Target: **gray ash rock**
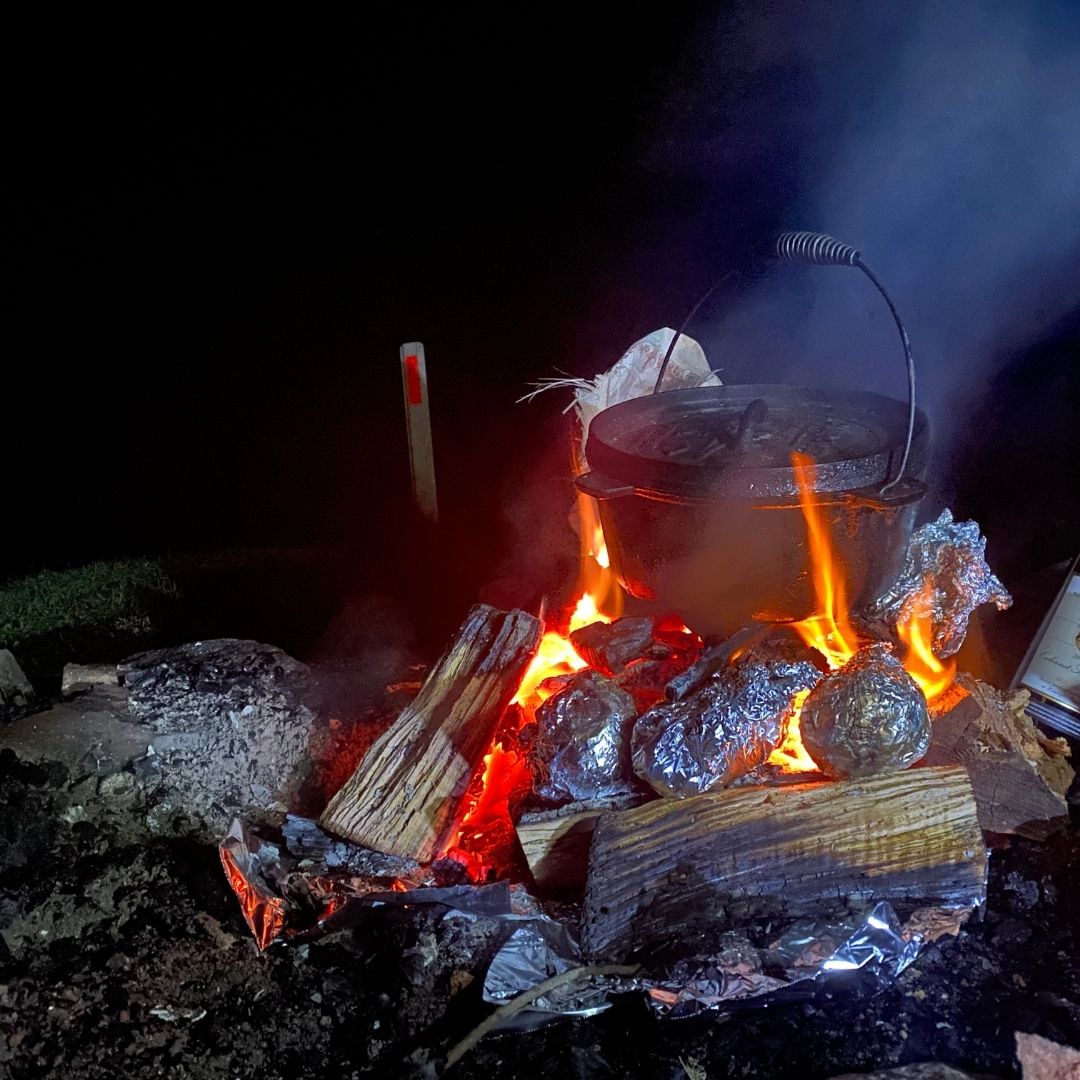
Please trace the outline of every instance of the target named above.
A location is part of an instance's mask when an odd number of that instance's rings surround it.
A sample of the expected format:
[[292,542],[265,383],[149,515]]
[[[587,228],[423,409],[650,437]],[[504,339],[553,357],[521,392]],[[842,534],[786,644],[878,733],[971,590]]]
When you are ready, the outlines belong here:
[[536,710],[536,720],[521,732],[521,745],[532,768],[535,794],[553,801],[590,801],[627,793],[635,789],[630,764],[630,734],[636,711],[633,697],[602,675],[592,670],[586,670],[571,678],[562,689],[547,700]]
[[147,730],[147,742],[158,759],[162,781],[176,807],[202,821],[210,834],[222,835],[234,815],[241,814],[249,820],[271,819],[287,810],[309,772],[315,715],[303,702],[308,668],[275,647],[247,640],[219,639],[137,654],[119,666],[118,673],[129,692],[128,711]]
[[806,749],[824,773],[838,777],[863,776],[910,767],[928,751],[931,735],[931,724],[924,694],[893,654],[891,645],[878,642],[859,651],[838,671],[822,680],[805,700],[799,729]]
[[641,716],[635,724],[632,739],[633,770],[663,796],[687,797],[727,785],[763,763],[781,742],[795,693],[814,686],[821,674],[806,661],[763,663],[752,660],[735,664],[707,680],[700,690],[681,700],[660,705]]

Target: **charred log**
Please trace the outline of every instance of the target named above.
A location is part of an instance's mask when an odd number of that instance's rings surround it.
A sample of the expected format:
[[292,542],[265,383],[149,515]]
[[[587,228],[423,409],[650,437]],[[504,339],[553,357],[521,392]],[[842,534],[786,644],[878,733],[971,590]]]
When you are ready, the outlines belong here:
[[1003,693],[969,676],[960,675],[954,696],[961,700],[933,718],[933,740],[924,761],[932,765],[964,765],[969,771],[974,789],[980,824],[985,831],[1042,839],[1069,823],[1069,810],[1065,795],[1076,773],[1069,762],[1070,749],[1066,739],[1044,737],[1023,710],[1029,698],[1028,692]]

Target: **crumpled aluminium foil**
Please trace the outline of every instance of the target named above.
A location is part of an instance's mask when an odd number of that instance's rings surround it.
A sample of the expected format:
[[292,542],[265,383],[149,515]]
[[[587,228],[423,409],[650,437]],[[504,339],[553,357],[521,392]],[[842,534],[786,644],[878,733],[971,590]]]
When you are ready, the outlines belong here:
[[565,687],[542,704],[536,711],[536,721],[522,730],[520,738],[533,771],[535,791],[543,798],[555,800],[585,801],[625,794],[633,790],[630,766],[630,732],[636,712],[634,698],[609,679],[594,671],[586,670],[572,678]]
[[260,950],[278,940],[301,939],[323,932],[331,919],[339,916],[351,903],[401,903],[406,895],[414,902],[459,903],[459,896],[474,897],[469,886],[429,889],[434,879],[430,871],[406,860],[358,848],[352,853],[343,852],[343,843],[324,834],[313,821],[290,815],[283,830],[284,846],[265,839],[235,819],[219,846],[220,861]]
[[[486,973],[483,986],[483,999],[489,1003],[503,1004],[542,981],[582,965],[577,939],[564,923],[542,916],[538,918],[519,920],[516,928],[496,954]],[[533,1014],[521,1026],[532,1026],[558,1015],[590,1016],[609,1008],[610,985],[601,978],[593,981],[572,983],[536,998],[528,1010]],[[537,1013],[549,1015],[537,1017]]]
[[[903,925],[888,902],[878,902],[866,911],[842,921],[801,920],[788,927],[772,943],[760,949],[739,934],[723,934],[712,953],[680,960],[659,973],[644,972],[631,976],[604,976],[565,986],[555,995],[537,1001],[546,1020],[554,1013],[584,1015],[602,1011],[609,1003],[609,995],[644,990],[654,1010],[662,1017],[682,1018],[699,1012],[747,1002],[761,1006],[806,989],[809,983],[836,971],[870,970],[886,981],[896,977],[915,961],[923,945],[948,933],[953,935],[985,898],[984,893],[962,908],[926,908],[915,911]],[[556,974],[581,966],[574,939],[557,938],[539,922],[527,922],[514,934],[494,957],[484,984],[484,1000],[500,1005]]]
[[658,706],[639,717],[632,730],[633,770],[663,796],[686,797],[724,786],[763,763],[782,740],[784,728],[792,713],[792,696],[817,684],[821,674],[807,661],[767,663],[746,661],[730,666],[704,682],[704,686],[686,698]]
[[[687,958],[659,971],[616,976],[586,973],[538,998],[498,1030],[535,1026],[565,1015],[589,1016],[609,1007],[611,995],[643,990],[660,1017],[680,1017],[737,1003],[767,1004],[833,971],[871,968],[884,978],[895,977],[915,959],[922,944],[957,932],[975,908],[985,902],[985,880],[980,893],[960,900],[965,906],[918,909],[901,925],[889,903],[878,903],[864,914],[841,922],[797,921],[764,949],[737,933],[721,933],[711,954]],[[441,906],[444,919],[493,919],[508,926],[508,935],[484,974],[484,1000],[501,1005],[553,976],[584,967],[576,934],[578,912],[569,906],[545,910],[522,886],[506,883],[427,887],[422,879],[385,890],[384,879],[324,876],[325,864],[306,855],[298,864],[294,853],[260,838],[236,821],[221,845],[222,861],[242,905],[255,900],[253,931],[262,948],[277,940],[304,940],[340,926],[351,909],[389,904],[408,907]],[[314,823],[299,818],[288,832],[304,836],[309,851],[319,844]]]
[[931,740],[931,726],[926,700],[920,688],[904,670],[888,643],[875,643],[860,650],[840,670],[823,679],[805,699],[799,726],[803,744],[824,774],[839,777],[864,776],[907,768],[925,755]]
[[[874,611],[895,624],[909,618],[914,604],[927,604],[934,625],[932,644],[933,651],[940,659],[954,655],[963,645],[971,612],[982,604],[993,602],[1000,611],[1011,606],[1013,599],[985,562],[985,541],[975,521],[953,522],[951,510],[945,509],[936,521],[922,525],[912,535],[900,577],[874,604]],[[930,593],[924,599],[924,588]]]

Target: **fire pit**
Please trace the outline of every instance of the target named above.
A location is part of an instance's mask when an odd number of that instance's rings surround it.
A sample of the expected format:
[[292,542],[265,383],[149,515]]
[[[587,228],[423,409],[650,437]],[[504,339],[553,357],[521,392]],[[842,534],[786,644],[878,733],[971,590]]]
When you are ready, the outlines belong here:
[[[334,931],[358,905],[435,905],[453,917],[503,920],[507,930],[485,976],[484,998],[505,1008],[447,1057],[452,1064],[492,1025],[527,1011],[535,1017],[588,1014],[609,1006],[611,994],[642,990],[658,1014],[679,1016],[748,1002],[781,1000],[798,985],[835,971],[866,967],[887,982],[913,963],[923,947],[957,931],[986,900],[987,832],[1051,833],[1067,820],[1063,794],[1072,773],[1034,782],[1032,768],[1065,752],[1057,743],[1012,740],[1007,756],[980,770],[948,734],[957,723],[998,736],[1011,723],[1033,733],[1022,704],[970,680],[956,681],[955,664],[932,649],[936,626],[957,626],[977,603],[1008,600],[981,559],[981,537],[947,517],[914,533],[898,560],[907,592],[861,618],[846,604],[845,569],[814,481],[817,465],[794,454],[795,505],[805,537],[812,614],[798,621],[747,628],[729,640],[710,643],[676,620],[605,615],[586,592],[559,631],[523,613],[476,605],[406,711],[382,734],[315,823],[290,817],[282,844],[233,824],[221,859],[260,945]],[[336,836],[363,846],[336,871],[322,859]],[[1029,781],[1017,788],[1018,765]]]
[[[783,388],[702,386],[657,394],[679,336],[667,330],[640,341],[601,382],[640,385],[657,366],[654,392],[610,405],[591,418],[577,485],[585,571],[579,599],[552,621],[476,604],[410,704],[372,746],[315,822],[291,816],[279,841],[234,823],[221,849],[222,863],[260,946],[330,932],[359,907],[437,905],[450,917],[495,919],[507,928],[484,976],[484,998],[502,1008],[446,1055],[451,1066],[494,1026],[602,1011],[615,993],[642,992],[660,1017],[775,1001],[837,970],[866,969],[887,983],[912,964],[923,947],[957,932],[986,899],[989,833],[1051,833],[1068,819],[1063,795],[1072,774],[1044,766],[1067,749],[1036,736],[1018,701],[957,675],[953,658],[975,606],[1012,601],[985,563],[978,527],[943,517],[914,531],[929,437],[925,416],[880,395]],[[961,741],[944,739],[960,717],[971,742],[1014,726],[1005,757],[979,770]],[[857,253],[827,238],[796,233],[779,244],[811,259],[865,267]],[[611,602],[616,577],[650,612],[626,617]],[[703,356],[694,345],[680,360],[683,381],[709,382]],[[357,852],[333,868],[322,855],[343,840]],[[898,316],[913,393],[912,356]]]
[[[94,674],[95,708],[79,718],[95,736],[91,749],[54,773],[64,795],[31,796],[51,775],[0,756],[0,773],[16,793],[16,832],[47,806],[97,846],[48,864],[61,887],[36,888],[25,904],[6,887],[0,940],[22,978],[47,938],[51,961],[71,969],[83,919],[99,942],[94,957],[108,973],[128,961],[102,955],[101,936],[144,941],[148,924],[238,954],[236,909],[207,918],[191,895],[215,887],[205,869],[162,871],[162,845],[222,833],[217,857],[253,938],[234,979],[273,994],[252,970],[255,949],[279,985],[327,1011],[303,1029],[318,1058],[289,1057],[282,1069],[339,1072],[361,1060],[381,1069],[491,1068],[486,1035],[620,1012],[626,1031],[707,1012],[755,1036],[757,1075],[776,1075],[802,1047],[773,1048],[769,1016],[796,1017],[787,1041],[801,1042],[819,1002],[850,993],[830,1014],[829,1041],[847,1039],[855,1000],[860,1023],[886,1024],[931,972],[935,1004],[985,956],[970,950],[996,919],[986,901],[1027,911],[1059,887],[990,862],[990,850],[1017,837],[1042,842],[1067,828],[1068,744],[1041,736],[1025,713],[1026,701],[956,672],[955,657],[974,607],[1011,601],[986,564],[979,527],[948,514],[912,530],[927,429],[915,413],[910,454],[899,405],[867,396],[820,396],[802,428],[809,392],[793,391],[794,406],[758,387],[681,392],[703,406],[681,412],[678,392],[612,408],[594,419],[584,491],[598,490],[610,538],[580,496],[583,573],[571,603],[539,614],[475,604],[437,662],[386,687],[399,705],[361,732],[327,716],[311,696],[315,673],[257,642],[211,641],[148,654]],[[225,993],[201,1003],[191,977],[166,990],[124,1004],[123,1015],[185,1028],[169,1055],[202,1038],[251,1047]],[[754,554],[771,553],[708,591],[683,572],[726,541],[682,533],[720,524],[746,530]],[[615,581],[641,554],[630,550],[655,524],[657,586],[648,605],[624,615]],[[63,711],[14,726],[6,744],[20,753],[43,740],[70,749],[71,715]],[[618,453],[648,471],[627,491],[596,489],[598,468],[620,468]],[[107,845],[93,829],[112,830],[130,865],[97,870]],[[1046,959],[1069,935],[1051,925],[1031,947]],[[672,408],[674,424],[613,424]],[[69,986],[52,1009],[78,1010],[78,989]],[[1014,1002],[1033,970],[1012,965]],[[636,1045],[619,1057],[625,1073],[639,1067]],[[228,980],[211,959],[211,986]],[[11,998],[0,982],[0,1022]],[[687,475],[705,486],[675,490]]]

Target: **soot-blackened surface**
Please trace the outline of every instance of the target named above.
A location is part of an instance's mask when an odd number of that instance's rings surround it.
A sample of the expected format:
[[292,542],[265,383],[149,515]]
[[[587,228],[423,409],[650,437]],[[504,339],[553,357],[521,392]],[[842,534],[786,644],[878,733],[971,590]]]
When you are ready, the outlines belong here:
[[[80,818],[74,799],[86,800],[86,780],[75,781],[62,766],[27,765],[9,751],[0,754],[0,1074],[11,1077],[183,1077],[404,1076],[436,1069],[443,1053],[488,1012],[478,998],[482,972],[504,931],[492,923],[442,920],[434,910],[372,910],[355,928],[304,946],[275,947],[259,955],[210,846],[179,838],[140,838],[108,814]],[[1080,1045],[1080,978],[1076,895],[1080,894],[1080,837],[1074,828],[1042,845],[1019,840],[993,854],[988,913],[957,940],[927,948],[917,964],[884,990],[859,979],[835,981],[807,1001],[677,1022],[655,1020],[638,997],[625,998],[605,1015],[484,1041],[450,1074],[459,1077],[685,1077],[698,1068],[711,1077],[819,1077],[913,1061],[938,1060],[990,1075],[1015,1076],[1014,1031],[1034,1031],[1062,1043]]]

